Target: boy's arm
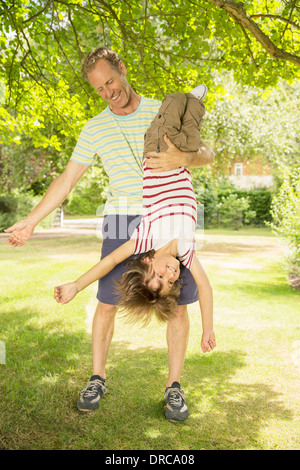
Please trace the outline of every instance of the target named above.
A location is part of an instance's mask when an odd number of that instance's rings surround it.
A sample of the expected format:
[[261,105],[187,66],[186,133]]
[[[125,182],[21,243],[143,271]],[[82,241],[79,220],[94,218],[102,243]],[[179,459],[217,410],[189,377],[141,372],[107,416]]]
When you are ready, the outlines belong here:
[[170,171],[179,167],[196,168],[213,163],[215,154],[212,149],[202,141],[198,151],[194,152],[184,152],[180,150],[171,142],[169,138],[165,135],[164,137],[165,141],[168,145],[168,149],[164,152],[157,153],[153,152],[149,152],[147,155],[147,167],[151,169],[153,173],[157,172]]
[[79,292],[95,281],[102,278],[107,274],[118,264],[125,260],[133,254],[135,244],[135,240],[132,239],[126,242],[104,258],[79,278],[75,282]]
[[56,301],[63,304],[67,303],[79,292],[92,283],[108,274],[115,266],[125,260],[134,253],[135,240],[131,239],[122,245],[104,258],[76,280],[76,281],[59,286],[54,288],[54,297]]
[[211,351],[216,345],[215,337],[213,327],[213,293],[211,285],[205,271],[195,253],[193,260],[191,268],[191,272],[196,283],[198,290],[199,301],[202,319],[202,324],[203,332],[201,345],[203,352]]

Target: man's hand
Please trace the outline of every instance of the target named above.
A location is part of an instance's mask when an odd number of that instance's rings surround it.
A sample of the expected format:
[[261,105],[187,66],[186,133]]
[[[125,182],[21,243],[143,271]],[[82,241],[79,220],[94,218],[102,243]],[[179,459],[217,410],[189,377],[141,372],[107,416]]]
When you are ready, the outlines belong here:
[[194,152],[184,152],[177,148],[165,134],[164,139],[168,146],[168,149],[164,152],[157,153],[153,152],[149,152],[147,155],[147,167],[151,169],[153,173],[169,171],[182,167],[193,168],[198,168],[213,163],[215,154],[212,149],[202,141],[198,151]]
[[3,231],[6,233],[11,233],[11,235],[8,240],[8,242],[11,246],[18,247],[22,246],[30,237],[32,234],[34,230],[35,226],[27,221],[26,219],[20,221],[8,228]]
[[147,155],[147,167],[152,169],[152,173],[162,172],[169,171],[182,167],[187,166],[187,153],[183,152],[176,147],[165,134],[164,139],[168,146],[168,149],[164,152],[157,153],[155,152],[149,152]]

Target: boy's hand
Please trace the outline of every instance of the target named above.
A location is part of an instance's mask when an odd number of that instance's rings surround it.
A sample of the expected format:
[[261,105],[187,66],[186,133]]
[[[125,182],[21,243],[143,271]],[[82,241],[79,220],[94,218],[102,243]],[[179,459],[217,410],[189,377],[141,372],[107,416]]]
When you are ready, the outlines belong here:
[[59,303],[65,304],[72,300],[78,292],[78,288],[74,282],[71,282],[54,288],[54,296],[55,300]]
[[187,154],[178,149],[165,134],[164,139],[168,146],[168,149],[164,152],[158,152],[160,153],[152,152],[147,153],[147,167],[152,170],[152,173],[170,171],[187,165]]
[[208,352],[212,350],[216,347],[216,344],[215,335],[213,331],[209,333],[203,333],[201,342],[201,346],[203,353]]

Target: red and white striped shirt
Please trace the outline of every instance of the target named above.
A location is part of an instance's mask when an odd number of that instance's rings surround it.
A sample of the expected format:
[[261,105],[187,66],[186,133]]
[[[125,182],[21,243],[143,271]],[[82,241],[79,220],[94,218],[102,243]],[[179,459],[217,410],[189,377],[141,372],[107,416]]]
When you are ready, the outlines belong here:
[[156,173],[151,173],[144,163],[143,192],[143,210],[141,222],[134,232],[132,238],[136,240],[134,254],[139,254],[144,253],[152,249],[157,250],[173,239],[178,239],[178,244],[177,257],[182,264],[190,269],[192,263],[195,247],[195,234],[197,219],[197,205],[191,179],[190,171],[186,168],[182,167],[168,172]]

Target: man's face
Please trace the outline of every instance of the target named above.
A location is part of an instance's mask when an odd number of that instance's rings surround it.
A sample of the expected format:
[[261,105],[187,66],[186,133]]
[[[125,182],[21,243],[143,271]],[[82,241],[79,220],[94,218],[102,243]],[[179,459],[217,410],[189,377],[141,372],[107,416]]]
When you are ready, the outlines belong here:
[[96,64],[94,70],[88,73],[88,79],[90,83],[103,99],[108,102],[111,110],[117,114],[128,105],[130,98],[130,93],[131,89],[126,78],[126,67],[121,61],[119,64],[119,70],[114,69],[107,60],[101,59]]

